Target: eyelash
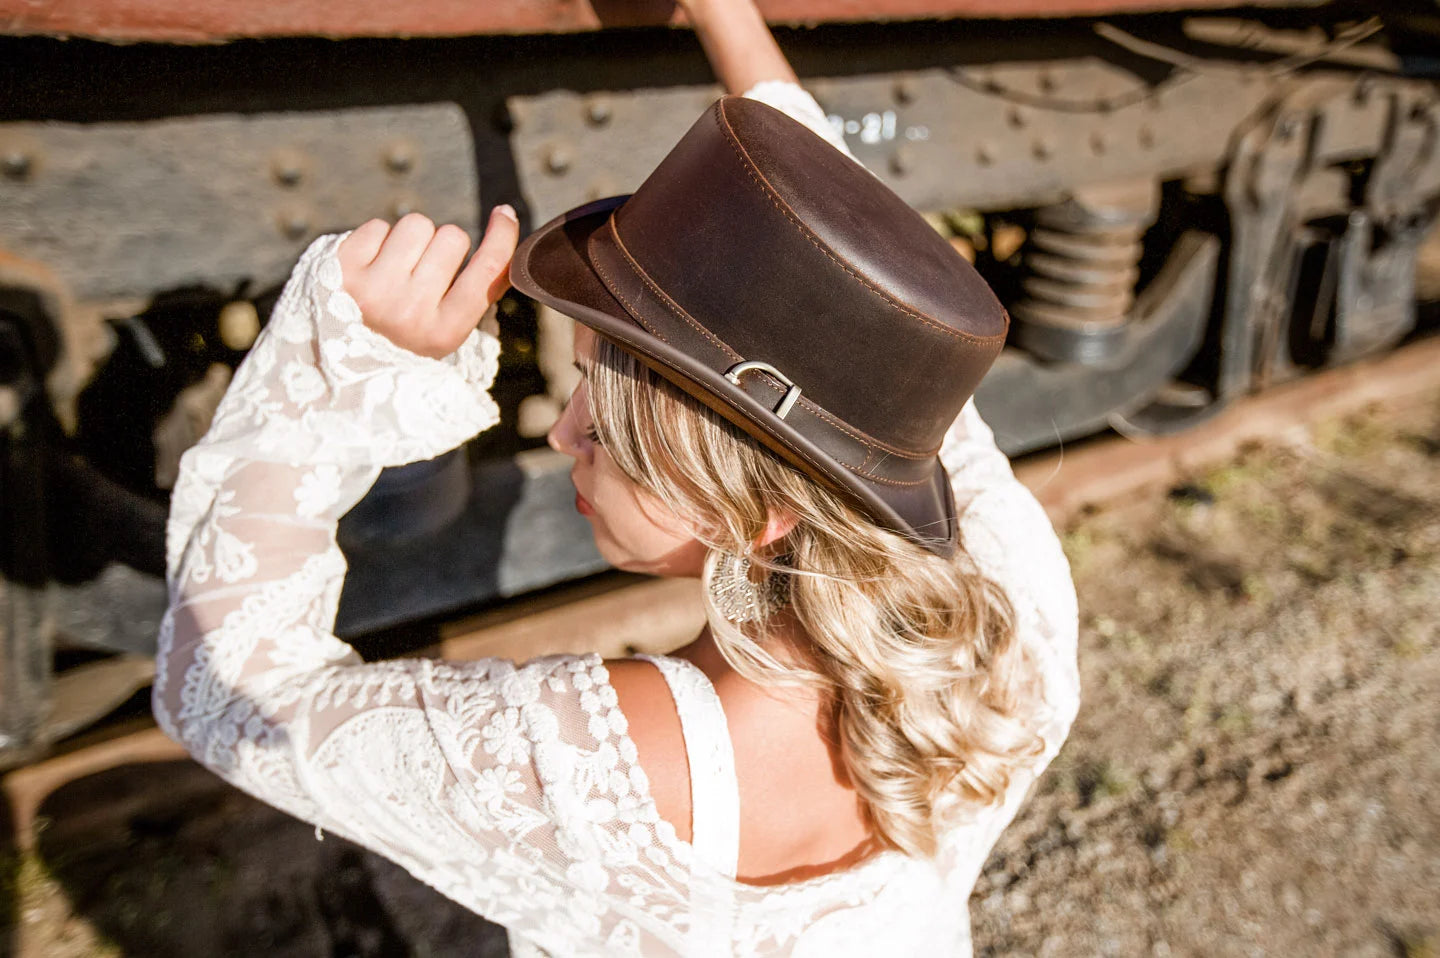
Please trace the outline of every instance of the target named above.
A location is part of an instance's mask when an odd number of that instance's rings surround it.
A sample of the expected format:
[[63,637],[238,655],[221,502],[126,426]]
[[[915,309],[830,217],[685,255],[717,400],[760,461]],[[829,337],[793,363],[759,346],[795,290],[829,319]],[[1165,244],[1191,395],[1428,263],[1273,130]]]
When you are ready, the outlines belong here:
[[588,441],[597,445],[601,444],[598,432],[593,424],[585,428],[584,434]]

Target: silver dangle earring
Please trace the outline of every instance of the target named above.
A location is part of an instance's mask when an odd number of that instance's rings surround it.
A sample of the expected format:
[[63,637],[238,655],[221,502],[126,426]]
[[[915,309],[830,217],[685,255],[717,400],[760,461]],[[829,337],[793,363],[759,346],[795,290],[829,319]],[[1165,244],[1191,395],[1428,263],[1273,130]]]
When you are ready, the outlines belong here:
[[[790,597],[789,576],[767,573],[765,579],[757,583],[750,579],[751,563],[749,557],[727,552],[720,552],[709,583],[709,594],[717,610],[730,622],[739,624],[765,619],[788,604]],[[784,562],[786,558],[782,557],[774,561]]]

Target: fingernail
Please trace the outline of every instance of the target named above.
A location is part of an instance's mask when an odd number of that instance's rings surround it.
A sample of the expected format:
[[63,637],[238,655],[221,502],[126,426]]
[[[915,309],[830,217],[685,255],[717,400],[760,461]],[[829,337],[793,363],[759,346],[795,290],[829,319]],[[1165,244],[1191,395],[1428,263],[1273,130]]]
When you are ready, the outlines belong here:
[[508,204],[502,204],[495,207],[493,212],[503,216],[517,223],[518,223],[518,215],[512,206]]

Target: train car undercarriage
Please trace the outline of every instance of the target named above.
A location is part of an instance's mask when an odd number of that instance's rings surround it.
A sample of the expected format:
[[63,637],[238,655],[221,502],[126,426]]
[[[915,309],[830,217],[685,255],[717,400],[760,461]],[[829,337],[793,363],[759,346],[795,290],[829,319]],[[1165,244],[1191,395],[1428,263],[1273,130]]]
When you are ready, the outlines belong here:
[[[116,46],[38,37],[0,38],[0,378],[0,765],[23,761],[146,685],[161,611],[165,497],[181,453],[198,438],[300,249],[317,234],[415,209],[474,230],[493,204],[512,202],[532,226],[569,207],[635,186],[717,93],[691,38],[670,30],[626,30],[568,36],[244,41],[210,47]],[[1007,453],[1024,453],[1111,428],[1136,438],[1182,430],[1265,385],[1389,349],[1416,329],[1417,278],[1440,201],[1440,111],[1430,17],[1394,11],[1371,17],[1328,8],[1237,17],[1161,14],[1112,21],[936,22],[829,26],[780,36],[801,74],[861,159],[930,219],[999,289],[1014,317],[1011,343],[976,397]],[[600,571],[560,459],[541,440],[570,387],[568,320],[511,296],[499,308],[505,358],[497,388],[505,425],[447,457],[388,472],[341,527],[351,564],[339,625],[344,634],[370,633]]]

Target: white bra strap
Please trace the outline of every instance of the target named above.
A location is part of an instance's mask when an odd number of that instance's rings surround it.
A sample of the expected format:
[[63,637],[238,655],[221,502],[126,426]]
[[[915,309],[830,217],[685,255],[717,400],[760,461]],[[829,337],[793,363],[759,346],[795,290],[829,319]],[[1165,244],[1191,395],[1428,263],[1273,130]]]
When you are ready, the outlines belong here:
[[692,845],[696,857],[727,878],[732,879],[736,876],[739,850],[739,801],[733,747],[721,701],[709,679],[699,668],[686,660],[670,657],[639,655],[635,657],[652,663],[660,670],[670,688],[680,720],[690,772],[692,820]]

